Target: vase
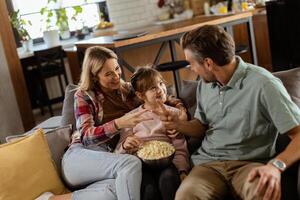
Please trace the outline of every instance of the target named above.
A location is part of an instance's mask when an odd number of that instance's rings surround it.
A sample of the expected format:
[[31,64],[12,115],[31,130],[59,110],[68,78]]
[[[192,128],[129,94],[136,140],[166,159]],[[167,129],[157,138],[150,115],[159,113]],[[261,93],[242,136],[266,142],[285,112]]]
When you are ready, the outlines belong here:
[[43,35],[44,43],[45,41],[47,47],[59,46],[57,45],[61,44],[59,42],[59,35],[58,30],[47,30],[49,31],[45,31],[44,30]]
[[69,30],[64,30],[66,31],[60,31],[60,33],[59,34],[62,40],[69,39],[71,36],[71,34]]
[[163,7],[159,9],[158,8],[157,17],[158,15],[158,20],[161,21],[167,20],[170,19],[171,15],[170,16],[170,11],[169,7]]
[[25,52],[30,52],[32,50],[33,46],[33,41],[34,40],[31,39],[27,40],[21,41],[22,45],[22,49],[23,48]]

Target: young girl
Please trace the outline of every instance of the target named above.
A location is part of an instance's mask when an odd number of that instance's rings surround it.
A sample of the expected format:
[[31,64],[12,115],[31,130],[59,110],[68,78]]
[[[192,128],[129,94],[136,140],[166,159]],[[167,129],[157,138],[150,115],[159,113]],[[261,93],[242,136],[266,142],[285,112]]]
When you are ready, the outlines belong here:
[[[169,135],[158,116],[155,112],[162,109],[160,103],[164,103],[166,100],[166,87],[162,77],[159,72],[151,68],[140,68],[135,72],[131,78],[131,83],[137,97],[144,102],[141,106],[131,111],[130,114],[147,110],[140,116],[153,119],[141,122],[132,128],[128,128],[124,129],[120,136],[121,137],[115,151],[121,153],[133,153],[142,142],[153,140],[165,141],[174,145],[175,149],[175,154],[172,165],[160,171],[156,171],[143,167],[142,195],[142,199],[156,199],[161,198],[165,200],[168,199],[174,199],[176,191],[180,183],[180,178],[183,179],[186,175],[189,169],[189,156],[184,136],[180,134],[174,135],[176,134]],[[181,112],[179,109],[165,105],[163,105],[165,109],[170,110],[173,112]],[[160,197],[154,196],[160,193]],[[154,191],[159,189],[159,192]]]

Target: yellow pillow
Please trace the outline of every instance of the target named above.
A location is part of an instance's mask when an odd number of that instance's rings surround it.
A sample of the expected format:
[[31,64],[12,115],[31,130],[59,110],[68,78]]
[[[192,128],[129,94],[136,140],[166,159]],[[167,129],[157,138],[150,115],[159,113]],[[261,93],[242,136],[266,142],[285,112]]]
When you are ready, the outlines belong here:
[[0,200],[30,200],[34,199],[44,192],[49,191],[55,194],[63,194],[66,190],[57,172],[54,164],[52,160],[50,151],[46,140],[44,136],[43,130],[38,130],[31,135],[16,141],[0,145]]

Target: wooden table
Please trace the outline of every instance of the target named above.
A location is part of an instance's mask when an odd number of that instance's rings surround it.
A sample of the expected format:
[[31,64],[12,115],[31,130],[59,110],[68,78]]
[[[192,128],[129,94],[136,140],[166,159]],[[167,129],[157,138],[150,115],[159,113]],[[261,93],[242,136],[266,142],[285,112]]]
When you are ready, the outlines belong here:
[[[252,64],[257,64],[257,59],[255,41],[252,18],[253,15],[252,12],[244,12],[240,13],[223,16],[198,16],[194,18],[187,20],[164,25],[157,25],[149,26],[139,29],[135,29],[135,32],[143,31],[147,31],[147,34],[143,36],[119,41],[114,41],[112,36],[104,36],[81,41],[74,43],[77,48],[87,48],[91,46],[100,45],[112,49],[116,52],[119,57],[120,64],[132,72],[136,69],[127,63],[122,57],[121,53],[134,48],[144,47],[150,45],[161,43],[159,50],[152,64],[158,64],[163,53],[169,45],[171,56],[172,61],[176,60],[176,54],[175,43],[178,43],[181,36],[186,32],[205,25],[219,25],[225,28],[229,33],[233,35],[232,27],[241,24],[245,23],[247,27],[249,42],[249,49],[251,53]],[[76,73],[80,72],[80,68],[78,64],[72,62],[71,68],[74,68],[70,71],[76,71]],[[73,48],[69,52],[76,52],[76,48]],[[78,74],[77,77],[74,79],[78,79]]]

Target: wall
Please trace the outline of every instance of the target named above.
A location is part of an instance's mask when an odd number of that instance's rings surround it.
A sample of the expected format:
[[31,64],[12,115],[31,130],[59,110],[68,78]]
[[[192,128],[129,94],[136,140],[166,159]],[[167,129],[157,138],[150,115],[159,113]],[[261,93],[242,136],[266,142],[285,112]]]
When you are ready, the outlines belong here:
[[119,30],[125,30],[148,25],[154,22],[155,21],[160,10],[156,5],[158,0],[108,0],[107,3],[110,19],[114,24],[116,29]]
[[1,59],[0,68],[0,141],[4,143],[4,140],[5,136],[23,132],[24,131],[21,119],[21,116],[18,107],[17,103],[16,98],[12,84],[7,62],[4,52],[3,45],[0,39],[0,61]]

